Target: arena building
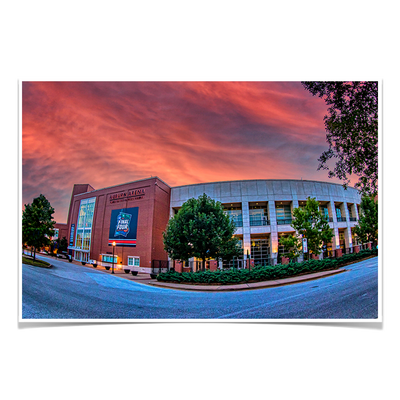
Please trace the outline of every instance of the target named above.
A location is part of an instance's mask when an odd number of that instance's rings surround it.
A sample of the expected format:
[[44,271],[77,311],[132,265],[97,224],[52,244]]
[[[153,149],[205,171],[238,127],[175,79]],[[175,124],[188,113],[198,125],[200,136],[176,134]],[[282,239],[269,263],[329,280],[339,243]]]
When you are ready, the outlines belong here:
[[249,257],[257,264],[275,264],[282,261],[283,250],[279,245],[280,236],[295,232],[290,225],[292,221],[292,212],[294,208],[304,206],[308,197],[316,198],[320,205],[320,210],[327,217],[334,234],[332,242],[326,245],[325,256],[330,256],[335,252],[334,256],[339,256],[355,245],[354,227],[357,223],[361,200],[359,192],[355,189],[350,187],[345,190],[342,185],[315,181],[299,180],[245,180],[239,181],[221,182],[198,184],[175,187],[171,189],[171,217],[175,214],[186,200],[205,193],[222,204],[226,211],[235,221],[237,228],[235,233],[242,242],[243,258]]
[[361,199],[358,191],[350,187],[346,190],[339,184],[302,180],[249,180],[207,183],[171,187],[157,177],[146,179],[97,190],[87,184],[74,186],[71,198],[67,226],[70,253],[76,261],[109,267],[114,264],[115,268],[127,271],[151,273],[156,262],[167,261],[168,257],[164,250],[162,233],[166,228],[169,218],[176,214],[185,201],[205,193],[222,204],[227,213],[234,219],[237,228],[235,234],[240,240],[243,251],[242,260],[250,259],[255,264],[275,264],[282,261],[282,249],[279,245],[279,236],[295,232],[291,226],[293,208],[304,206],[308,197],[316,198],[320,205],[320,209],[328,219],[334,234],[332,242],[326,245],[324,256],[340,256],[346,252],[352,251],[355,246],[354,227],[357,223]]

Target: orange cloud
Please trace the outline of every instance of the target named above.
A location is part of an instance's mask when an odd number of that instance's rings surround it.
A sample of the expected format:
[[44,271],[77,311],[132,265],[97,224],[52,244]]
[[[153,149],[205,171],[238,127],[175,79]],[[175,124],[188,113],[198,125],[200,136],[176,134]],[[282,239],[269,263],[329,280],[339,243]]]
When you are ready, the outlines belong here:
[[316,171],[318,165],[317,158],[326,148],[323,119],[326,109],[324,101],[313,97],[297,82],[23,82],[22,98],[23,203],[29,203],[42,192],[56,208],[56,221],[65,222],[73,183],[89,183],[96,189],[156,175],[172,186],[194,183],[224,180],[283,178],[327,180],[325,171]]

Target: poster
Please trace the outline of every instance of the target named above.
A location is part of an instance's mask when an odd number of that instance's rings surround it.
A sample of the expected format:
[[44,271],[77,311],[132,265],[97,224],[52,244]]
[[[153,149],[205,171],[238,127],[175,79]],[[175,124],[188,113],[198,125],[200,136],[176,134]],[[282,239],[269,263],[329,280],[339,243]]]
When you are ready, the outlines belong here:
[[109,238],[108,245],[112,245],[113,242],[115,242],[117,246],[136,246],[137,234],[138,207],[132,207],[134,208],[129,208],[112,210],[110,221]]

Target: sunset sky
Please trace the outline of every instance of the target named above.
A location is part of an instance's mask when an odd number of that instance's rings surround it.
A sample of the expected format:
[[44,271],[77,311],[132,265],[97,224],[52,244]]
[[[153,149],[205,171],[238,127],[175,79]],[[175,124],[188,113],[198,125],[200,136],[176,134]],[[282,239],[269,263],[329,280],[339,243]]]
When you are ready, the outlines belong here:
[[75,183],[88,183],[98,189],[156,175],[171,186],[217,181],[251,179],[302,179],[339,182],[328,178],[326,171],[317,171],[318,158],[327,147],[323,118],[328,110],[323,100],[313,96],[298,82],[22,82],[22,203],[26,204],[42,193],[46,196],[55,209],[54,219],[58,222],[66,222],[72,188]]

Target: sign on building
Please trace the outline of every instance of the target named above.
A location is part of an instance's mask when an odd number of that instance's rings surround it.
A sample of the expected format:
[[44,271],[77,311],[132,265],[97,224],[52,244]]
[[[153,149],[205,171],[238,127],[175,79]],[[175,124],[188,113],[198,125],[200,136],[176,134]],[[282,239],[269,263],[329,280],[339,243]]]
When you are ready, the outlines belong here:
[[112,210],[110,221],[109,237],[108,241],[108,245],[112,245],[113,242],[115,242],[117,246],[136,246],[137,234],[138,207],[131,208]]

